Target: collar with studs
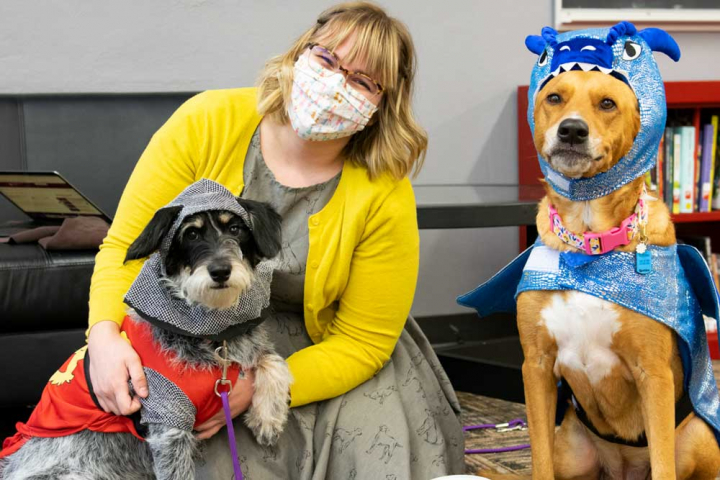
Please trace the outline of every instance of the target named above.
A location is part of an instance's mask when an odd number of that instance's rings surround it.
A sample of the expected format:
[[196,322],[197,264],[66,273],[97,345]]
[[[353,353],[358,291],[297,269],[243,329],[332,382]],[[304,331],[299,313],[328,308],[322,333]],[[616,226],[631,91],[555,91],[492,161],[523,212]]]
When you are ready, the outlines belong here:
[[563,225],[561,218],[556,209],[548,202],[548,214],[552,231],[565,243],[585,252],[589,255],[601,255],[609,252],[620,246],[629,244],[634,238],[640,228],[644,228],[647,222],[648,217],[646,201],[645,202],[646,190],[643,185],[643,190],[633,214],[626,218],[620,225],[604,232],[597,233],[588,231],[581,234],[577,234],[570,231]]

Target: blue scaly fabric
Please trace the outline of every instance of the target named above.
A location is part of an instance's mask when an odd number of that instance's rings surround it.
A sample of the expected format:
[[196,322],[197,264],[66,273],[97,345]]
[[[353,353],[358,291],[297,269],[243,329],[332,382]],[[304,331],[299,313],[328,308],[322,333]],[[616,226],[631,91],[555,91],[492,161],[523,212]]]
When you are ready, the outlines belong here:
[[472,291],[458,298],[458,303],[477,310],[479,316],[484,317],[494,313],[516,313],[516,297],[522,292],[532,290],[576,290],[609,301],[657,320],[676,332],[684,371],[685,388],[689,393],[695,412],[711,426],[720,443],[720,400],[708,351],[703,314],[717,319],[720,309],[717,291],[707,264],[698,250],[688,245],[675,245],[668,247],[647,246],[652,257],[653,271],[645,275],[636,273],[634,253],[618,252],[592,256],[581,253],[562,253],[546,246],[538,239],[533,247],[529,248],[489,280]]
[[676,61],[680,59],[680,50],[672,37],[662,30],[650,28],[637,32],[635,26],[627,22],[622,22],[611,28],[582,30],[560,34],[548,27],[543,28],[542,36],[529,36],[526,40],[527,48],[540,56],[532,72],[528,95],[529,105],[527,113],[528,122],[533,133],[535,128],[533,116],[537,94],[548,81],[566,71],[575,70],[595,71],[613,76],[628,84],[637,97],[640,110],[640,130],[628,154],[607,171],[588,178],[570,178],[555,170],[541,155],[537,156],[544,176],[556,192],[574,201],[586,201],[604,196],[639,177],[652,168],[656,161],[660,139],[663,135],[666,121],[666,104],[663,82],[652,52],[657,51],[665,53]]

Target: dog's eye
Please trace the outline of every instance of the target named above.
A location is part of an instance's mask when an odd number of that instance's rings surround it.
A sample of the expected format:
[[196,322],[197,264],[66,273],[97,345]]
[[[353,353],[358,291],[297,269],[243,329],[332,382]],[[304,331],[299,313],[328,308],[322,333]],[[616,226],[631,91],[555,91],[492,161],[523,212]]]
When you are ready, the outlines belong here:
[[614,109],[616,105],[614,101],[610,99],[606,98],[600,102],[600,107],[604,110],[610,110]]
[[197,229],[189,229],[185,234],[185,238],[190,241],[194,241],[198,239],[200,235]]
[[557,104],[561,103],[562,99],[559,94],[551,94],[546,97],[547,102],[554,105]]
[[623,54],[623,60],[633,60],[639,57],[642,50],[642,46],[635,42],[629,41],[625,42]]
[[239,235],[241,231],[241,229],[239,225],[231,225],[228,230],[230,234],[235,235]]
[[543,66],[547,64],[548,59],[548,55],[546,49],[541,55],[538,61],[538,66]]

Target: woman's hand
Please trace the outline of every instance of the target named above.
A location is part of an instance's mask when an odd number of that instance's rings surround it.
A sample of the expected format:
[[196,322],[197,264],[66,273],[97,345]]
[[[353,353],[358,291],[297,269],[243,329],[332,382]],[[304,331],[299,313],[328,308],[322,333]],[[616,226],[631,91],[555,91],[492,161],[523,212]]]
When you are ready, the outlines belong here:
[[[248,409],[251,403],[254,392],[254,370],[247,370],[243,379],[238,379],[228,397],[232,417],[234,418],[243,413]],[[216,434],[226,424],[223,408],[211,418],[196,428],[197,433],[196,438],[200,440],[204,440],[209,438]]]
[[[141,406],[138,396],[145,398],[148,394],[148,388],[140,358],[127,340],[121,336],[119,327],[114,321],[103,321],[96,324],[91,328],[88,339],[88,349],[90,356],[90,377],[94,392],[100,405],[105,412],[112,413],[116,415],[129,415],[139,410]],[[128,382],[129,377],[132,381],[132,385],[137,395],[131,398]]]

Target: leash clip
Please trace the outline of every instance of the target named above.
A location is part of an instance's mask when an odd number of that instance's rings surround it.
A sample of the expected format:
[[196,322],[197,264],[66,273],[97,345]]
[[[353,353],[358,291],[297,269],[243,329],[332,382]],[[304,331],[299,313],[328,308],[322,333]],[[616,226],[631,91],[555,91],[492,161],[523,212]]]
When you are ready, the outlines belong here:
[[496,426],[496,431],[500,433],[515,431],[520,431],[527,430],[527,428],[522,426],[523,425],[516,425],[516,426],[504,428],[497,428]]
[[[231,381],[227,377],[228,368],[231,362],[228,357],[227,341],[223,341],[223,345],[216,348],[214,354],[215,358],[222,368],[222,375],[220,379],[216,380],[214,388],[214,391],[217,396],[221,396],[222,392],[229,394],[232,390],[233,386]],[[227,390],[220,391],[220,386],[226,387]]]
[[508,432],[513,431],[520,431],[527,430],[527,424],[520,419],[516,419],[509,422],[495,425],[495,430],[500,433]]

